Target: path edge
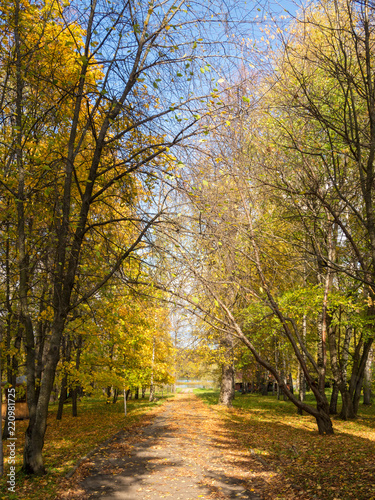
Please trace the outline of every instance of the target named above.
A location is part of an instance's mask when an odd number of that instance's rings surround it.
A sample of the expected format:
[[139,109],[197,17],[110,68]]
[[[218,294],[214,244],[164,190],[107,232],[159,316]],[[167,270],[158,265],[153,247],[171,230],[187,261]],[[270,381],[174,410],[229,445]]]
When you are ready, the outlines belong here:
[[64,476],[65,479],[70,479],[74,474],[83,462],[89,458],[97,452],[102,448],[105,447],[118,437],[119,437],[126,432],[127,432],[126,429],[121,429],[121,430],[117,432],[108,438],[104,441],[95,446],[95,447],[84,456],[79,459],[78,461]]
[[[88,459],[101,449],[109,445],[113,441],[117,438],[123,435],[127,432],[131,432],[131,429],[122,428],[114,434],[105,440],[101,442],[85,455],[79,459],[76,463],[63,477],[66,479],[71,479],[74,474],[82,464],[86,460]],[[168,397],[159,407],[159,408],[163,407],[165,403],[169,401]],[[156,414],[151,416],[152,418],[156,417]]]

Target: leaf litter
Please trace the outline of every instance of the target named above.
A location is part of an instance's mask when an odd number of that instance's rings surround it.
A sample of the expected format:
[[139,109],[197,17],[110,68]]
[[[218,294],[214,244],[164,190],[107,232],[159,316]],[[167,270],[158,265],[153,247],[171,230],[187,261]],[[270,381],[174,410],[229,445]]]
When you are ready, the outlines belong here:
[[167,402],[157,414],[151,425],[144,426],[117,439],[80,468],[75,483],[77,495],[61,496],[62,499],[69,498],[92,499],[97,498],[110,499],[119,494],[121,498],[153,500],[161,498],[172,498],[176,500],[245,498],[255,500],[267,500],[282,499],[286,500],[309,499],[309,494],[294,487],[284,476],[261,463],[227,426],[227,413],[217,408],[209,407],[193,394],[182,394]]

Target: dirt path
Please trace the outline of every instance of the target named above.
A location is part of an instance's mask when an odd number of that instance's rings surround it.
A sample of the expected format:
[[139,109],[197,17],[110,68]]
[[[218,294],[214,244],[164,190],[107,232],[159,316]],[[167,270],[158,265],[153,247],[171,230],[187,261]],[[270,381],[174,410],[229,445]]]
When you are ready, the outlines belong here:
[[[236,442],[223,425],[223,420],[218,413],[209,408],[193,394],[182,394],[164,404],[162,412],[156,417],[151,424],[129,435],[121,435],[108,446],[92,457],[86,467],[89,474],[80,484],[80,498],[91,499],[98,498],[116,500],[153,500],[167,498],[175,500],[244,498],[254,500],[279,498],[280,485],[275,489],[275,475],[252,457],[249,452],[236,446]],[[281,497],[289,499],[298,498],[291,493]]]

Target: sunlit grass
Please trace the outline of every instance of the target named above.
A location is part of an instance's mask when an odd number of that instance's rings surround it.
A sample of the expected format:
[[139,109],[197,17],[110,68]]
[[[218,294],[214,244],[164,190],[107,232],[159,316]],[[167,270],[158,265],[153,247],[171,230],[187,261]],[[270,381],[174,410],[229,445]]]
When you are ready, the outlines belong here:
[[[296,412],[296,407],[289,401],[278,401],[276,397],[253,394],[244,395],[237,393],[233,403],[234,409],[229,411],[217,406],[213,406],[214,410],[223,414],[226,419],[226,426],[236,437],[239,445],[252,450],[256,455],[260,456],[275,470],[280,472],[297,486],[304,488],[311,496],[322,499],[356,500],[368,500],[375,499],[375,407],[360,405],[359,416],[355,421],[342,421],[337,416],[333,416],[334,436],[319,436],[315,419],[308,415],[299,416]],[[196,394],[211,405],[217,405],[218,392],[197,390]],[[309,402],[313,404],[312,396],[308,395]]]

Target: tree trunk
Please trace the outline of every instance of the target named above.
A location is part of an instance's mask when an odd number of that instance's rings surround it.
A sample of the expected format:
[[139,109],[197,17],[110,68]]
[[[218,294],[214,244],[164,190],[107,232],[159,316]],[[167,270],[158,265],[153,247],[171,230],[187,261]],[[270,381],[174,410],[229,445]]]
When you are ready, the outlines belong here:
[[142,386],[141,391],[141,396],[143,400],[145,398],[146,386]]
[[[292,393],[281,376],[280,372],[266,360],[261,357],[248,337],[242,333],[241,329],[234,319],[233,320],[236,326],[236,331],[239,335],[242,341],[249,349],[253,355],[256,361],[269,371],[275,378],[279,386],[281,386],[287,396],[295,405],[314,417],[317,421],[318,429],[320,434],[334,434],[332,423],[329,414],[329,406],[324,391],[323,395],[318,389],[306,368],[301,361],[303,361],[301,355],[299,358],[300,363],[305,372],[307,381],[309,384],[315,396],[317,403],[317,409],[311,406],[299,401],[297,397]],[[284,323],[285,331],[289,334],[287,326]]]
[[[352,329],[348,327],[346,330],[341,359],[339,360],[336,338],[336,327],[331,327],[331,317],[326,310],[326,324],[328,335],[330,351],[330,356],[332,373],[335,381],[331,398],[330,407],[330,413],[333,414],[337,411],[337,403],[338,391],[340,391],[342,398],[342,406],[340,414],[340,418],[346,420],[355,417],[355,412],[350,391],[348,391],[346,380],[347,378],[347,366],[350,342],[352,334]],[[360,364],[358,364],[360,344],[358,344],[355,351],[352,375],[354,378]],[[352,380],[351,385],[353,389],[356,386]]]
[[333,385],[332,392],[330,400],[329,412],[332,416],[333,415],[337,414],[337,404],[339,391],[339,387],[336,381],[335,381]]
[[[40,319],[37,326],[38,335],[37,336],[35,345],[36,351],[36,378],[39,382],[41,380],[43,371],[43,360],[46,341],[46,336],[49,326],[49,321],[44,320]],[[49,303],[50,297],[47,298],[47,282],[43,286],[42,294],[40,299],[39,312],[40,317],[42,317],[42,313],[46,310],[46,303]],[[40,383],[38,383],[36,387],[36,400],[39,396],[40,387]]]
[[[318,322],[318,343],[317,356],[318,378],[318,389],[323,398],[326,402],[325,391],[325,384],[327,365],[327,336],[329,344],[332,338],[331,319],[328,306],[328,298],[332,289],[333,281],[333,270],[329,267],[325,270],[326,274],[324,277],[324,295],[322,309]],[[337,231],[336,226],[332,223],[330,221],[327,229],[328,251],[328,259],[333,262],[336,260],[336,249],[335,251]],[[320,265],[319,272],[323,280],[323,270]],[[327,402],[326,412],[329,413],[329,407]]]
[[278,385],[277,383],[277,400],[280,400],[281,395],[283,394],[282,390],[279,383]]
[[[299,383],[298,392],[298,397],[299,401],[303,402],[305,401],[306,393],[306,379],[303,372],[300,367],[300,365],[298,365],[298,385]],[[303,415],[303,411],[302,408],[298,407],[296,412],[300,415]]]
[[51,393],[51,397],[50,398],[51,402],[56,403],[58,400],[58,386],[56,385],[55,384]]
[[262,379],[261,368],[263,368],[259,365],[257,365],[255,376],[256,376],[256,386],[255,390],[258,392],[261,392],[262,383]]
[[317,409],[319,413],[318,416],[315,417],[317,422],[319,434],[324,435],[330,435],[334,434],[332,423],[329,413],[329,405],[327,400],[324,394],[320,401],[317,401]]
[[34,416],[30,422],[25,434],[24,457],[23,471],[27,474],[43,475],[45,471],[42,454],[42,450],[44,443],[44,429],[39,426],[35,425],[36,420]]
[[155,387],[153,383],[152,384],[150,387],[150,391],[149,400],[151,403],[154,399],[155,395]]
[[292,394],[294,394],[294,390],[292,374],[290,373],[289,372],[288,379],[288,385]]
[[[283,360],[282,358],[282,363],[281,376],[284,384],[287,385],[286,372],[286,364],[284,354],[282,354]],[[279,392],[279,400],[281,395],[283,396],[283,400],[286,401],[288,400],[287,396],[285,392],[282,387],[280,387]]]
[[17,199],[17,239],[19,283],[18,287],[20,310],[19,317],[20,323],[24,328],[24,343],[26,354],[27,393],[28,394],[29,424],[25,434],[24,457],[24,471],[39,474],[46,472],[43,465],[42,452],[49,400],[42,399],[44,404],[41,403],[41,396],[37,397],[35,389],[35,339],[32,320],[29,311],[28,296],[29,288],[29,257],[27,252],[25,222],[25,205],[26,201],[25,190],[25,171],[23,161],[23,112],[22,108],[24,84],[23,79],[24,71],[21,50],[20,21],[20,1],[16,0],[14,4],[14,31],[15,49],[16,95],[15,106],[16,110],[15,121],[17,132],[15,143],[15,152],[18,174]]
[[338,392],[340,392],[342,397],[342,406],[340,414],[341,419],[346,420],[350,418],[354,418],[354,412],[351,398],[347,388],[346,377],[346,372],[349,349],[349,345],[351,336],[351,330],[347,328],[346,332],[341,359],[339,364],[338,351],[336,341],[336,328],[331,328],[330,325],[328,331],[329,339],[331,368],[334,380],[333,390],[332,392],[330,404],[330,414],[337,414],[337,406]]
[[[48,353],[46,359],[40,390],[39,397],[36,401],[35,392],[35,350],[30,347],[30,343],[26,349],[27,355],[27,388],[29,415],[29,424],[25,434],[23,470],[26,474],[34,474],[38,475],[46,473],[43,463],[42,452],[47,421],[49,399],[52,391],[55,373],[59,357],[61,338],[65,323],[65,318],[60,315],[56,314],[52,327]],[[28,318],[25,318],[25,322],[28,332],[28,338],[31,338],[32,330],[32,325]]]
[[62,380],[61,385],[59,402],[57,414],[56,418],[57,420],[61,420],[62,419],[63,409],[64,404],[67,398],[67,378],[68,378],[67,374],[65,374]]
[[[72,393],[72,416],[77,418],[78,414],[77,401],[78,397],[78,393],[80,389],[80,387],[78,384],[78,380],[74,380],[74,385],[71,391]],[[82,347],[82,336],[79,336],[77,346],[76,361],[75,365],[76,373],[80,372],[79,371],[80,365],[80,359]]]
[[73,417],[77,417],[78,415],[77,400],[78,386],[75,386],[72,390],[71,388],[72,406],[72,415]]
[[317,417],[316,418],[317,424],[318,426],[319,434],[324,435],[330,435],[334,434],[332,423],[332,422],[327,413],[322,413]]
[[364,376],[363,391],[363,404],[366,405],[371,405],[372,403],[372,394],[371,390],[372,386],[372,364],[373,352],[373,348],[371,348],[366,364]]
[[241,393],[244,394],[246,393],[246,387],[247,383],[243,380],[245,380],[244,371],[242,373],[242,382]]
[[124,415],[127,416],[127,397],[126,390],[125,387],[123,391],[124,403]]
[[222,373],[220,391],[219,400],[218,404],[226,406],[231,408],[234,394],[234,385],[233,383],[234,379],[234,375],[233,364],[232,363],[228,364],[222,364]]
[[139,399],[139,387],[138,385],[135,389],[135,399]]
[[318,377],[318,388],[320,393],[323,394],[325,390],[326,362],[327,359],[326,354],[326,344],[327,326],[326,319],[327,321],[326,312],[326,307],[324,304],[323,311],[318,320],[318,338],[317,355]]
[[353,329],[351,326],[347,326],[345,331],[345,335],[344,340],[342,352],[340,360],[340,364],[342,375],[343,380],[346,387],[347,379],[347,370],[349,355],[349,351],[351,339],[352,339]]
[[115,404],[117,401],[119,393],[119,390],[116,388],[114,388],[113,395],[112,403]]
[[[275,367],[279,372],[279,360],[280,356],[278,346],[278,342],[276,341],[274,354],[275,358]],[[281,391],[280,388],[280,383],[279,385],[275,379],[274,385],[275,383],[276,385],[276,390],[277,400],[280,400]]]
[[267,396],[268,394],[268,383],[269,377],[268,379],[268,374],[267,370],[264,370],[263,375],[261,381],[261,392],[262,396]]
[[350,386],[350,393],[352,398],[353,408],[355,416],[357,416],[361,394],[364,379],[365,369],[371,348],[373,339],[367,339],[363,345],[363,350],[362,354],[355,365],[353,363],[353,369],[351,381]]
[[352,401],[347,385],[347,369],[349,354],[349,348],[352,336],[353,330],[350,326],[346,328],[342,352],[340,359],[339,359],[337,351],[335,332],[330,330],[330,337],[329,335],[330,345],[331,369],[338,389],[341,394],[342,401],[342,405],[339,417],[344,420],[347,420],[355,417]]
[[[56,419],[61,421],[63,412],[63,406],[68,396],[68,375],[69,374],[65,373],[62,379],[61,387],[60,396],[57,414]],[[68,337],[66,340],[66,345],[63,344],[63,357],[64,361],[69,362],[71,353],[71,342]]]
[[231,407],[235,395],[234,376],[233,348],[233,341],[232,337],[227,333],[220,343],[223,351],[224,360],[221,367],[221,377],[220,392],[218,404],[226,406]]
[[344,389],[346,390],[341,391],[342,401],[342,406],[341,410],[340,415],[339,415],[341,419],[346,420],[355,418],[355,414],[352,402],[352,399],[348,390]]

